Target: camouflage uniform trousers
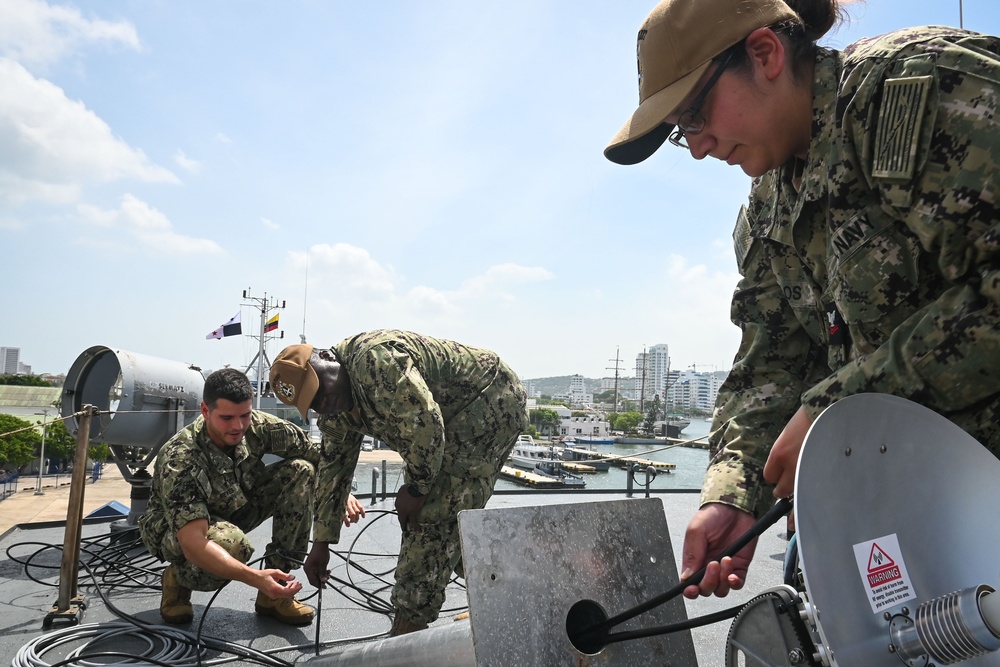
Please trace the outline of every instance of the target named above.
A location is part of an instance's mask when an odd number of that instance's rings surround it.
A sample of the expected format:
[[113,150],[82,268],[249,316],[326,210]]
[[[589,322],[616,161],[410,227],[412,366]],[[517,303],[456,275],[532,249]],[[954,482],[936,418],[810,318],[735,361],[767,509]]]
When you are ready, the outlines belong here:
[[[211,516],[207,538],[219,545],[233,557],[244,563],[249,562],[254,550],[246,534],[262,524],[267,518],[272,517],[271,541],[266,547],[264,559],[266,567],[288,572],[299,567],[306,554],[312,525],[313,500],[315,473],[314,465],[303,459],[287,459],[269,465],[266,470],[264,484],[252,490],[253,496],[249,503],[229,517]],[[209,591],[218,589],[230,581],[215,576],[193,565],[184,558],[178,543],[174,552],[169,554],[168,545],[164,545],[164,552],[174,566],[179,584],[194,590]]]
[[502,372],[479,401],[448,421],[445,432],[449,443],[470,454],[467,466],[449,466],[451,474],[442,469],[427,493],[427,500],[418,517],[421,530],[403,533],[391,601],[398,614],[415,624],[430,623],[437,619],[445,600],[445,591],[453,571],[464,577],[459,540],[457,514],[461,510],[483,508],[491,496],[497,479],[519,435],[528,426],[523,386],[511,370],[502,365]]

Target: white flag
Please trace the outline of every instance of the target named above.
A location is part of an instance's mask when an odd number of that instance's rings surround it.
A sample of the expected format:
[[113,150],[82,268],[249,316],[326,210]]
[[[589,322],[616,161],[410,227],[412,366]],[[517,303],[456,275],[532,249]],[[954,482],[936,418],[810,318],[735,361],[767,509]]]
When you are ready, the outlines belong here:
[[241,325],[241,311],[238,311],[231,319],[207,335],[205,339],[220,339],[227,336],[238,335],[242,334]]

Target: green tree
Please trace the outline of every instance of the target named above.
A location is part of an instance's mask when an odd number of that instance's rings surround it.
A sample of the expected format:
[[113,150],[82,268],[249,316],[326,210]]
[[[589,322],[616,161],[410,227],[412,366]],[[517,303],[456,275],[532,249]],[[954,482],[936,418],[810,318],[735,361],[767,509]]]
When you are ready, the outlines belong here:
[[655,424],[661,413],[661,406],[659,396],[655,396],[649,407],[645,416],[644,427],[647,433],[653,433]]
[[31,423],[10,415],[0,414],[0,464],[7,468],[19,468],[36,456],[40,448],[41,442],[41,437],[39,432],[33,428]]
[[538,408],[533,410],[529,411],[529,422],[536,427],[540,433],[549,433],[558,432],[559,427],[561,420],[557,411],[547,408]]
[[595,402],[610,402],[614,399],[615,395],[615,391],[613,389],[610,389],[597,392],[593,395]]
[[0,385],[26,386],[49,387],[53,385],[39,377],[41,376],[34,375],[0,374]]
[[[75,459],[77,437],[69,432],[65,425],[65,420],[55,420],[48,423],[46,427],[45,448],[46,459],[67,463]],[[88,458],[93,461],[106,461],[111,455],[109,447],[104,443],[88,445]]]
[[46,428],[45,447],[45,452],[46,458],[59,461],[69,461],[73,459],[76,445],[76,437],[68,432],[64,420],[56,420],[48,423]]
[[617,414],[614,427],[616,429],[627,433],[636,431],[638,424],[642,422],[644,417],[641,412],[633,411]]
[[102,443],[100,444],[90,445],[88,448],[88,457],[93,461],[106,461],[111,455],[108,445]]

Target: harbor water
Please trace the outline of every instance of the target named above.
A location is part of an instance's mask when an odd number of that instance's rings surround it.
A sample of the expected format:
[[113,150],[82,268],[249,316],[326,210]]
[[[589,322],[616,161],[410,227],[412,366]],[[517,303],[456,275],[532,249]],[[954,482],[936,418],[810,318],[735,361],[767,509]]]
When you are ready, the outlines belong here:
[[[650,487],[654,489],[681,489],[700,490],[708,462],[708,451],[702,447],[712,424],[700,418],[692,418],[690,423],[681,434],[681,439],[690,440],[699,438],[698,447],[672,444],[668,446],[640,444],[626,445],[593,445],[589,447],[603,456],[628,456],[674,464],[675,468],[670,472],[658,472]],[[627,471],[613,466],[609,471],[583,474],[587,489],[624,490],[627,485]],[[355,477],[358,483],[357,493],[370,494],[375,470],[375,484],[381,494],[382,482],[382,463],[361,463],[357,467]],[[385,487],[390,495],[403,484],[402,464],[390,463],[385,466]],[[497,482],[496,491],[513,490],[524,490],[523,486],[502,479]],[[635,484],[637,488],[645,483],[645,472],[636,473]]]
[[[600,454],[608,456],[626,456],[673,464],[677,466],[670,472],[659,471],[651,484],[652,489],[700,489],[708,464],[708,451],[702,447],[710,430],[711,422],[694,417],[679,437],[686,440],[701,438],[698,442],[699,447],[689,446],[634,444],[594,445],[584,446]],[[609,471],[583,474],[587,489],[624,490],[627,485],[627,473],[624,469],[612,466]],[[502,478],[496,485],[496,491],[524,488]],[[645,472],[636,473],[635,487],[645,484]]]

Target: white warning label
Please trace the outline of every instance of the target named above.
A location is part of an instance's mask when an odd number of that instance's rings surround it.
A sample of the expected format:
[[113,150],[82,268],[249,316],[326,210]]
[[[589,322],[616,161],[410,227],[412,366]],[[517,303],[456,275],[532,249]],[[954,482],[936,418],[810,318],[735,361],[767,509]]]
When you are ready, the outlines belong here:
[[867,593],[873,612],[880,613],[897,604],[916,597],[912,584],[908,575],[896,535],[892,534],[854,545],[855,556],[864,587]]

